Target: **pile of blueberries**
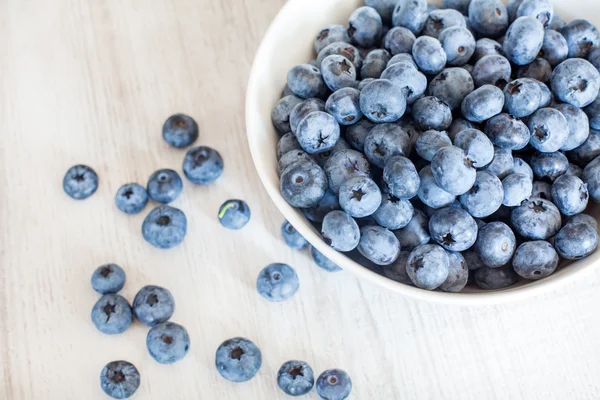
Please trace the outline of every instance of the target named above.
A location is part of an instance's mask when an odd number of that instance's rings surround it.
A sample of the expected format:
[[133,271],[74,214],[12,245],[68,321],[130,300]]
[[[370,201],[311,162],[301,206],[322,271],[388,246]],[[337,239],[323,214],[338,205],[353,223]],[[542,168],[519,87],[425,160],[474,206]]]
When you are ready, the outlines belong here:
[[[126,274],[117,264],[106,264],[96,269],[92,276],[92,287],[102,295],[92,309],[91,318],[98,331],[110,335],[122,333],[132,324],[134,317],[151,328],[145,343],[150,354],[158,363],[171,364],[183,358],[189,350],[190,339],[185,327],[168,321],[174,312],[175,302],[169,290],[156,286],[144,286],[135,297],[132,305],[117,293],[125,286]],[[171,248],[182,242],[187,230],[187,219],[181,210],[165,205],[175,200],[182,193],[183,183],[176,170],[162,169],[152,174],[145,188],[137,183],[123,185],[116,193],[115,202],[117,208],[127,214],[136,214],[142,211],[150,199],[162,204],[151,211],[142,223],[142,235],[153,246],[163,249]],[[292,360],[284,363],[277,374],[278,385],[287,395],[298,396],[309,393],[315,385],[322,399],[345,399],[352,391],[352,382],[345,370],[329,369],[320,374],[315,383],[313,369],[304,361]],[[258,347],[249,339],[237,337],[225,341],[218,347],[215,358],[215,367],[224,378],[233,382],[246,382],[257,374],[262,364],[262,355]],[[299,290],[299,279],[294,269],[287,264],[273,263],[260,272],[256,284],[258,293],[269,301],[280,302],[291,298]],[[101,372],[100,383],[105,394],[117,399],[130,398],[140,386],[140,373],[132,363],[120,360],[108,363]],[[223,162],[218,152],[208,147],[196,147],[187,152],[183,165],[184,174],[194,184],[207,184],[214,182],[222,173]],[[176,114],[167,119],[163,127],[163,137],[167,143],[176,148],[183,148],[192,144],[198,137],[198,125],[192,118],[183,114]],[[98,177],[94,170],[84,165],[77,165],[68,170],[63,180],[63,189],[71,197],[78,200],[86,199],[98,189]],[[245,201],[233,199],[222,203],[217,215],[220,222],[225,228],[237,230],[243,228],[250,220],[251,212]],[[309,247],[308,243],[286,220],[281,229],[282,237],[291,248],[299,250]],[[312,247],[311,253],[316,264],[327,271],[333,272],[342,270]]]
[[280,136],[277,152],[281,194],[289,204],[300,209],[319,231],[330,246],[388,278],[427,290],[459,292],[473,281],[480,289],[493,290],[509,287],[519,280],[539,280],[552,274],[562,260],[577,260],[588,256],[598,247],[598,221],[585,213],[590,198],[600,203],[600,65],[600,32],[590,22],[580,19],[567,23],[555,14],[550,0],[509,0],[507,7],[499,0],[443,0],[441,7],[419,0],[366,0],[366,5],[353,11],[346,26],[332,25],[320,31],[314,43],[315,59],[292,68],[287,75],[287,85],[272,112],[272,121]]

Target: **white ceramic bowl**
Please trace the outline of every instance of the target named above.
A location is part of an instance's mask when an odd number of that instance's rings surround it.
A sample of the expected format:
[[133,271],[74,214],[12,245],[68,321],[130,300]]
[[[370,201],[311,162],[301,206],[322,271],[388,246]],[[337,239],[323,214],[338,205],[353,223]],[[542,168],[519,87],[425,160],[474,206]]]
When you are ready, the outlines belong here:
[[[313,49],[314,38],[322,28],[332,24],[347,24],[348,18],[354,9],[364,4],[364,0],[288,0],[272,23],[256,54],[247,89],[246,108],[246,119],[248,140],[257,171],[268,193],[284,216],[308,241],[333,262],[363,279],[412,298],[429,301],[470,305],[496,303],[518,300],[556,288],[593,270],[600,260],[600,252],[560,269],[548,278],[533,282],[521,282],[509,288],[495,291],[486,291],[470,288],[457,294],[423,290],[396,282],[369,270],[328,246],[302,213],[288,205],[279,193],[279,179],[277,173],[276,145],[279,137],[271,124],[271,110],[280,97],[285,84],[287,71],[295,65],[305,63],[314,58]],[[553,0],[555,10],[568,21],[577,16],[589,19],[600,27],[600,0]]]

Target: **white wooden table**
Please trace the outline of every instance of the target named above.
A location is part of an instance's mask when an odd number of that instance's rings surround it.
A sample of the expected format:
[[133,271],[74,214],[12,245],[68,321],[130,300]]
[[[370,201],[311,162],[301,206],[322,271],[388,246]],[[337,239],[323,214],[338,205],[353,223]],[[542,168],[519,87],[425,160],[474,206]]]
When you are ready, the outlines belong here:
[[[312,265],[308,252],[297,253],[284,246],[278,232],[283,219],[270,202],[256,177],[246,144],[243,111],[246,79],[256,47],[283,0],[97,0],[4,0],[0,2],[0,393],[2,399],[106,399],[99,386],[99,372],[107,362],[123,358],[136,364],[143,377],[136,399],[285,399],[276,385],[276,371],[285,360],[300,359],[308,361],[317,374],[328,367],[342,367],[353,377],[353,399],[600,399],[600,272],[549,295],[519,304],[474,308],[417,303],[358,280],[346,273],[329,274]],[[188,112],[200,122],[200,143],[216,147],[226,159],[224,176],[208,188],[185,183],[184,194],[174,203],[188,214],[189,232],[182,246],[165,252],[153,248],[142,239],[140,228],[144,215],[127,216],[117,211],[112,199],[119,185],[132,181],[143,182],[157,168],[170,167],[179,170],[184,152],[168,148],[159,132],[165,118],[173,112]],[[104,336],[95,329],[88,314],[98,297],[88,283],[92,272],[100,263],[118,262],[129,275],[123,294],[131,301],[141,285],[156,284],[170,288],[178,304],[173,319],[187,327],[193,344],[187,358],[172,366],[159,365],[150,358],[145,347],[146,328],[137,323],[120,336]],[[246,336],[261,346],[264,362],[258,376],[246,384],[234,384],[221,379],[214,366],[214,351],[222,341],[233,336]],[[271,262],[286,262],[297,268],[302,288],[290,302],[270,304],[254,291],[257,272]],[[75,163],[90,164],[100,175],[100,189],[90,200],[75,202],[62,193],[62,174]],[[245,198],[253,212],[252,221],[237,233],[220,227],[216,216],[219,205],[228,198]]]

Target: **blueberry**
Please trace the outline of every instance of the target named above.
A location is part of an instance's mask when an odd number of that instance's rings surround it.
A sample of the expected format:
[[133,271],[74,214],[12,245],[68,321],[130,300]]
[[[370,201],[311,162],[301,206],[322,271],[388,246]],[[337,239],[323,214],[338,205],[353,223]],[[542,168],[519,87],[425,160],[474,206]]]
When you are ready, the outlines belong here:
[[506,265],[498,268],[483,267],[478,269],[474,272],[474,280],[478,287],[485,290],[496,290],[505,288],[511,286],[517,281],[518,277],[510,265]]
[[137,319],[144,324],[148,326],[154,326],[160,323],[165,322],[171,317],[174,311],[175,305],[174,299],[170,291],[164,288],[156,286],[144,286],[135,296],[133,304],[133,311]]
[[273,263],[264,268],[260,273],[257,279],[256,287],[259,294],[269,301],[276,302],[284,301],[292,297],[297,291],[299,287],[299,282],[298,277],[294,269],[287,264],[279,263]]
[[387,184],[392,195],[400,199],[410,199],[416,196],[418,192],[420,184],[420,179],[413,163],[407,158],[400,156],[394,156],[389,159],[386,164],[383,173],[383,179]]
[[[467,267],[469,271],[474,271],[481,268],[485,267],[485,264],[480,260],[475,251],[471,250],[469,250],[462,253],[466,263],[467,263]],[[470,274],[469,278],[472,278],[472,274]]]
[[323,168],[326,164],[329,159],[334,155],[339,152],[352,149],[350,145],[345,139],[340,138],[336,143],[333,148],[327,151],[312,155],[311,157],[317,164]]
[[463,208],[470,214],[475,217],[481,218],[485,218],[491,215],[499,209],[502,203],[504,195],[502,183],[495,175],[485,171],[478,171],[476,175],[476,179],[472,188],[466,193],[460,196],[460,202]]
[[542,58],[538,57],[533,61],[529,64],[521,66],[518,70],[517,74],[519,78],[529,78],[540,82],[547,83],[550,81],[552,73],[552,68],[548,61]]
[[476,43],[475,39],[470,31],[464,27],[454,26],[453,27],[447,28],[440,32],[438,39],[441,43],[447,57],[447,64],[453,66],[464,66],[471,58],[475,52],[476,47]]
[[382,199],[381,191],[375,182],[368,177],[360,176],[355,176],[342,183],[339,192],[339,200],[341,208],[351,216],[357,218],[365,217],[373,214],[380,206]]
[[419,188],[418,195],[419,199],[426,205],[435,209],[448,206],[454,202],[456,198],[453,194],[447,192],[438,185],[435,179],[430,166],[425,166],[419,173],[421,184]]
[[510,26],[506,34],[503,44],[503,51],[507,58],[512,62],[518,65],[527,65],[534,61],[543,45],[544,35],[544,28],[541,22],[533,16],[519,16]]
[[597,231],[590,225],[585,223],[569,223],[559,231],[555,238],[555,246],[556,250],[561,257],[570,260],[576,260],[584,258],[588,256],[595,251],[599,243],[599,239]]
[[474,168],[482,168],[489,164],[494,159],[494,148],[489,138],[480,131],[476,129],[466,129],[456,134],[454,141],[454,145],[464,150],[466,156]]
[[505,265],[511,260],[516,248],[516,238],[509,226],[501,222],[491,222],[482,227],[479,231],[477,240],[473,248],[477,254],[479,259],[488,267],[495,268]]
[[[556,104],[556,102],[552,93],[550,89],[547,85],[542,82],[537,81],[535,82],[539,85],[542,94],[540,100],[540,108],[542,108],[550,106]],[[531,79],[529,78],[521,78],[524,79]]]
[[338,272],[342,270],[339,266],[332,262],[328,259],[314,247],[311,246],[311,255],[316,265],[328,272]]
[[467,15],[468,13],[468,8],[471,0],[442,0],[442,7],[445,8],[449,8],[454,9],[462,13],[462,14]]
[[63,188],[66,194],[72,198],[78,200],[86,199],[96,192],[98,185],[98,177],[95,171],[89,167],[84,165],[77,165],[70,168],[65,175],[63,179]]
[[436,211],[431,218],[429,222],[429,229],[432,239],[448,250],[453,251],[463,251],[469,249],[475,242],[477,238],[478,227],[476,223],[473,219],[465,210],[455,207],[448,207]]
[[559,259],[557,253],[551,244],[546,241],[539,240],[539,241],[526,242],[520,245],[516,251],[512,263],[513,268],[517,274],[524,278],[532,280],[538,280],[547,277],[555,271],[558,265]]
[[407,272],[406,266],[410,251],[401,251],[399,256],[397,260],[393,263],[382,267],[383,275],[390,279],[407,285],[414,286]]
[[148,202],[148,193],[144,187],[136,183],[129,183],[120,187],[115,196],[115,203],[118,209],[128,214],[136,214],[142,211]]
[[112,335],[122,333],[131,325],[133,318],[131,307],[126,299],[119,295],[110,293],[103,295],[96,303],[93,308],[91,314],[92,321],[98,330],[102,333]]
[[400,53],[395,55],[388,61],[387,68],[388,68],[395,64],[402,62],[406,62],[410,65],[412,65],[416,70],[418,67],[414,59],[410,53],[411,51],[412,53],[412,43],[410,49],[407,53]]
[[366,137],[370,131],[375,125],[370,120],[363,118],[355,124],[348,126],[346,130],[346,139],[355,150],[363,151],[364,147],[364,142]]
[[600,98],[598,98],[591,103],[591,104],[584,108],[584,112],[585,112],[589,119],[591,129],[600,129]]
[[447,252],[449,260],[449,273],[447,278],[439,288],[441,291],[455,293],[462,291],[467,284],[469,277],[469,270],[465,259],[461,253],[455,252]]
[[473,167],[473,163],[469,158],[465,151],[458,147],[454,146],[449,146],[441,149],[434,155],[431,164],[431,169],[434,177],[439,187],[449,193],[456,195],[460,195],[466,193],[474,184],[476,177],[476,171]]
[[448,128],[447,133],[448,136],[452,141],[458,133],[463,130],[468,129],[476,129],[477,125],[466,120],[462,118],[454,118],[452,123],[450,127]]
[[403,228],[394,232],[399,242],[402,249],[405,250],[411,251],[418,246],[429,243],[430,239],[428,228],[428,218],[422,211],[415,209],[411,221]]
[[[358,49],[350,44],[346,42],[338,41],[330,44],[323,48],[319,53],[317,59],[317,65],[320,67],[324,59],[329,56],[334,54],[338,54],[343,56],[347,58],[351,62],[352,62],[358,72],[360,70],[363,62],[362,57]],[[318,96],[311,96],[314,97],[320,97]]]
[[593,102],[598,96],[600,88],[600,74],[596,68],[585,59],[569,59],[561,63],[554,69],[551,80],[551,86],[554,93],[558,99],[566,103],[582,108],[587,106]]
[[588,21],[581,19],[577,19],[570,22],[560,29],[559,32],[565,37],[569,51],[568,58],[586,57],[591,49],[600,45],[600,34],[597,28]]
[[139,387],[140,383],[140,373],[134,365],[126,361],[114,361],[107,364],[103,369],[100,375],[100,384],[103,391],[109,396],[115,399],[125,399],[133,396]]
[[101,294],[117,293],[124,287],[126,278],[125,273],[122,268],[115,264],[106,264],[97,268],[94,272],[91,279],[91,283],[94,290]]
[[373,225],[368,225],[360,228],[361,236],[360,241],[357,248],[361,255],[377,265],[388,265],[396,261],[399,255],[400,249],[399,241],[392,232],[382,227]]
[[347,31],[347,28],[341,25],[331,25],[326,28],[320,31],[315,40],[314,45],[314,49],[317,54],[321,52],[324,48],[333,43],[338,42],[350,42],[350,38]]
[[304,361],[291,360],[284,363],[280,368],[277,374],[277,384],[282,391],[288,395],[293,396],[301,396],[309,393],[314,385],[314,377],[312,368]]
[[519,118],[528,116],[534,113],[539,107],[541,99],[541,89],[535,82],[529,81],[525,81],[521,79],[510,82],[504,89],[505,101],[505,106],[508,113],[514,117]]
[[434,130],[430,130],[422,133],[417,140],[415,148],[416,151],[419,156],[428,161],[431,161],[436,153],[442,148],[452,146],[452,142],[448,136],[445,132],[441,132]]
[[403,27],[393,27],[386,35],[384,41],[384,47],[393,55],[405,53],[411,53],[413,44],[416,39],[415,35],[408,29]]
[[359,46],[366,47],[372,47],[380,40],[382,32],[382,18],[374,8],[366,6],[367,7],[360,7],[353,12],[349,19],[349,23],[348,34],[352,41]]
[[555,235],[559,230],[561,226],[561,216],[559,211],[555,205],[547,200],[539,198],[531,198],[520,206],[515,208],[512,212],[511,218],[512,226],[516,233],[527,239],[534,240],[546,240]]
[[524,201],[530,198],[532,193],[533,187],[532,181],[529,176],[518,173],[513,173],[502,180],[502,182],[504,193],[503,205],[510,207],[514,207],[519,205]]
[[438,98],[431,96],[427,96],[421,98],[414,103],[412,109],[412,115],[419,128],[423,130],[433,129],[438,130],[444,130],[448,128],[452,121],[452,113],[449,106]]
[[563,175],[556,179],[552,185],[552,198],[554,203],[563,215],[569,216],[581,213],[586,209],[589,199],[589,194],[587,186],[581,179],[575,176]]
[[507,58],[501,55],[487,55],[478,60],[474,65],[472,75],[476,87],[481,87],[485,85],[491,85],[496,86],[501,89],[511,80],[511,73],[512,71],[510,63]]
[[589,120],[586,114],[578,107],[568,104],[559,104],[553,107],[561,112],[566,119],[569,130],[569,134],[566,141],[560,150],[566,151],[575,149],[584,143],[588,138],[590,133],[589,124]]
[[373,128],[365,139],[364,148],[364,153],[368,160],[374,165],[380,168],[384,168],[388,160],[395,156],[403,156],[408,157],[411,149],[411,140],[407,133],[399,126],[395,124],[388,123],[378,125]]
[[406,117],[396,122],[397,125],[401,127],[406,134],[410,137],[411,142],[411,146],[415,146],[417,141],[421,134],[421,131],[416,125],[412,119]]
[[235,230],[240,229],[247,224],[250,219],[251,214],[250,209],[244,200],[232,199],[234,200],[229,200],[222,204],[218,212],[219,223],[226,228]]
[[256,345],[251,341],[247,339],[238,337],[227,340],[218,347],[216,354],[216,367],[221,376],[230,381],[235,382],[244,382],[249,380],[257,374],[262,364],[262,356],[260,351]]
[[416,248],[411,252],[406,264],[406,269],[407,273],[414,285],[422,289],[433,290],[437,288],[447,280],[450,270],[450,263],[448,253],[442,247],[432,244],[425,244]]
[[307,64],[302,64],[294,67],[287,73],[287,84],[291,91],[297,96],[301,98],[320,98],[324,96],[327,90],[327,89],[320,71],[314,66]]
[[406,109],[406,100],[400,88],[390,80],[382,79],[373,81],[369,84],[361,91],[360,102],[361,110],[365,116],[375,123],[392,122],[396,121],[402,117]]
[[564,175],[571,176],[575,176],[579,178],[581,178],[583,173],[583,169],[573,164],[569,163],[567,170]]
[[309,244],[307,240],[286,220],[281,227],[281,233],[283,237],[286,244],[293,249],[300,250],[306,248]]
[[551,66],[554,67],[566,60],[568,55],[569,50],[567,42],[563,35],[555,30],[549,29],[545,29],[543,44],[540,52],[540,56],[548,61]]
[[163,322],[152,327],[147,334],[146,343],[147,348],[153,359],[162,364],[172,364],[182,359],[188,352],[190,345],[190,338],[185,328],[178,324],[170,322]]
[[562,29],[566,24],[566,22],[556,13],[555,13],[552,18],[549,25],[548,26],[549,29],[558,30]]
[[568,168],[568,159],[561,152],[545,153],[536,153],[532,156],[530,164],[536,177],[542,179],[552,182],[559,176],[564,174]]
[[447,58],[446,54],[439,40],[430,36],[419,36],[413,44],[412,53],[414,59],[420,70],[427,74],[436,74],[442,71],[445,66],[446,66]]
[[400,0],[395,7],[392,18],[393,26],[404,26],[416,35],[420,33],[426,23],[428,16],[428,8],[426,0]]
[[514,162],[513,168],[511,171],[512,174],[517,173],[526,175],[529,179],[529,180],[533,181],[534,177],[533,171],[529,165],[524,161],[520,158],[515,157],[513,158]]
[[587,139],[583,144],[578,147],[567,153],[569,160],[574,163],[581,167],[584,167],[597,157],[600,153],[600,131],[592,129]]
[[[176,114],[169,117],[165,122],[162,129],[162,135],[164,140],[170,145],[177,148],[184,148],[192,144],[198,137],[198,126],[195,120],[191,117],[184,114]],[[276,122],[284,122],[278,120]]]
[[508,17],[508,13],[505,7],[500,0],[472,0],[468,10],[469,20],[473,29],[484,36],[497,37],[501,35],[508,26],[509,22]]
[[302,150],[292,150],[282,156],[278,163],[278,174],[280,177],[284,170],[291,165],[298,163],[307,162],[315,162],[312,156],[308,155],[307,153]]
[[543,108],[538,110],[529,118],[528,125],[531,135],[530,140],[530,144],[539,151],[548,153],[557,151],[565,144],[569,134],[569,127],[566,119],[560,111],[550,108]]
[[[199,184],[208,184],[213,182],[222,174],[224,166],[222,157],[216,150],[205,146],[199,146],[189,150],[186,155],[183,162],[183,171],[185,175],[192,183]],[[279,158],[288,151],[300,148],[292,135],[293,145],[285,149],[284,146],[279,147],[278,158]],[[284,139],[285,135],[280,140],[280,144]]]
[[334,117],[329,114],[322,111],[315,111],[310,113],[299,122],[296,133],[296,137],[302,148],[309,154],[315,154],[324,152],[332,149],[340,138],[340,128]]
[[536,18],[543,26],[543,27],[547,27],[551,21],[554,14],[554,9],[552,5],[550,0],[524,0],[520,6],[518,7],[516,16],[519,17],[524,17],[524,16]]
[[534,181],[533,183],[532,196],[530,197],[534,198],[538,197],[547,200],[552,201],[552,195],[551,190],[552,186],[548,183],[543,181]]
[[[281,159],[284,155],[293,150],[302,150],[302,149],[295,136],[292,132],[289,132],[283,135],[282,135],[278,142],[277,147],[277,160]],[[184,168],[187,160],[188,163],[188,168],[193,168],[193,161],[191,156],[189,160],[184,159]],[[205,156],[196,153],[199,165],[204,162],[200,159]],[[214,168],[214,162],[213,160],[211,167],[206,169],[212,172],[216,172],[217,169]],[[199,177],[206,178],[206,172],[201,172],[203,173],[198,173]],[[205,154],[208,158],[209,154],[209,150],[205,150]],[[219,155],[220,162],[222,163],[222,160]],[[186,169],[184,169],[184,174],[185,172],[187,177]],[[210,176],[208,177],[212,178],[215,176]]]
[[327,189],[327,178],[323,169],[316,164],[311,162],[303,162],[291,165],[283,171],[280,182],[280,191],[283,197],[288,203],[294,207],[304,208],[317,206],[325,194]]
[[378,224],[385,228],[392,230],[400,229],[406,226],[412,218],[414,213],[414,209],[411,203],[407,200],[402,200],[389,194],[383,196],[383,199],[380,206],[373,215],[373,217]]
[[299,123],[309,114],[314,111],[325,111],[326,107],[326,104],[323,100],[315,98],[311,98],[302,101],[294,106],[289,115],[289,123],[291,132],[296,133]]
[[474,54],[471,60],[472,63],[476,63],[478,61],[482,58],[489,55],[497,55],[504,56],[502,45],[498,42],[492,39],[488,38],[482,38],[476,41],[476,46]]
[[324,168],[330,189],[335,193],[339,193],[339,189],[342,183],[352,177],[359,176],[370,176],[370,164],[363,154],[354,150],[343,150],[332,155],[327,161]]
[[180,194],[182,190],[183,184],[181,179],[176,171],[169,169],[162,169],[153,173],[150,177],[147,184],[147,191],[150,198],[157,202],[166,204],[175,200]]
[[142,233],[145,240],[157,248],[166,249],[172,248],[182,242],[186,234],[187,228],[187,220],[184,213],[179,209],[165,205],[161,205],[153,209],[146,217],[142,225]]
[[578,214],[573,216],[568,220],[567,224],[575,223],[574,224],[580,223],[589,224],[594,230],[598,231],[599,225],[598,226],[598,221],[593,217],[589,215],[585,214]]
[[[474,84],[471,75],[465,70],[461,68],[446,68],[431,81],[427,92],[430,96],[434,96],[449,107],[450,110],[459,109],[465,97],[474,90]],[[416,110],[416,108],[425,97],[414,103],[413,110],[413,114],[423,112],[423,110]],[[424,114],[434,112],[436,107],[442,112],[446,112],[445,108],[435,105],[431,110],[426,110]],[[418,124],[421,119],[428,119],[424,116],[414,119]]]
[[330,55],[324,59],[321,65],[321,72],[323,76],[323,79],[330,90],[334,91],[334,92],[342,88],[356,86],[356,79],[357,73],[355,68],[351,62],[346,58],[340,55]]
[[595,68],[600,70],[600,48],[593,48],[589,53],[587,57],[587,59]]
[[482,122],[493,117],[501,112],[504,105],[504,93],[497,87],[490,85],[483,85],[466,96],[461,107],[462,112],[466,119],[472,122]]
[[464,16],[458,11],[451,9],[439,9],[430,12],[421,35],[432,36],[430,37],[438,38],[443,30],[454,27],[459,27],[466,28],[466,21]]
[[391,57],[390,53],[384,49],[375,49],[368,54],[365,58],[360,74],[363,80],[368,78],[379,79],[386,68],[389,61]]
[[328,213],[323,220],[321,231],[324,240],[333,248],[339,251],[345,252],[350,251],[357,247],[360,239],[360,233],[359,228],[355,220],[346,213],[338,210],[335,210]]
[[382,19],[385,24],[391,23],[393,12],[397,2],[396,0],[365,0],[366,5],[373,8],[378,12]]
[[503,179],[511,174],[512,169],[514,165],[514,159],[510,150],[504,149],[499,147],[495,147],[494,152],[494,158],[490,164],[483,169],[501,179]]
[[319,396],[324,400],[343,400],[349,397],[352,390],[352,382],[349,376],[345,371],[338,369],[329,369],[320,374],[316,382],[316,389]]
[[417,67],[408,62],[399,62],[388,66],[381,75],[382,79],[388,79],[397,85],[406,98],[407,104],[412,104],[424,94],[427,88],[427,79],[424,74],[418,71]]

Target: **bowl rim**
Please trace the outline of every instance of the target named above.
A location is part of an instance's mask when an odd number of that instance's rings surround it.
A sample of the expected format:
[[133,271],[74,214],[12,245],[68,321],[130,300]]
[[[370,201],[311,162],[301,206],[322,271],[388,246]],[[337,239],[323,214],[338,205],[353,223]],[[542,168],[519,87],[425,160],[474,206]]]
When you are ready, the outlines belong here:
[[259,133],[254,134],[264,123],[265,118],[272,134],[277,135],[272,125],[270,115],[263,116],[258,106],[261,83],[259,71],[263,68],[261,60],[265,60],[265,56],[278,40],[276,32],[286,28],[287,20],[297,14],[298,7],[304,6],[303,0],[288,0],[281,8],[271,23],[264,36],[255,55],[250,73],[246,92],[245,111],[246,130],[249,147],[256,171],[269,196],[283,215],[307,241],[330,260],[359,278],[412,299],[434,303],[469,306],[488,305],[516,302],[554,290],[575,280],[594,270],[594,264],[600,257],[600,251],[596,251],[592,256],[577,262],[577,266],[568,266],[569,271],[560,274],[561,270],[547,278],[508,288],[481,292],[453,293],[438,291],[430,291],[411,286],[395,281],[368,269],[327,245],[301,212],[289,205],[281,196],[278,185],[274,185],[268,178],[268,169],[276,166],[269,165],[262,156],[263,148]]

